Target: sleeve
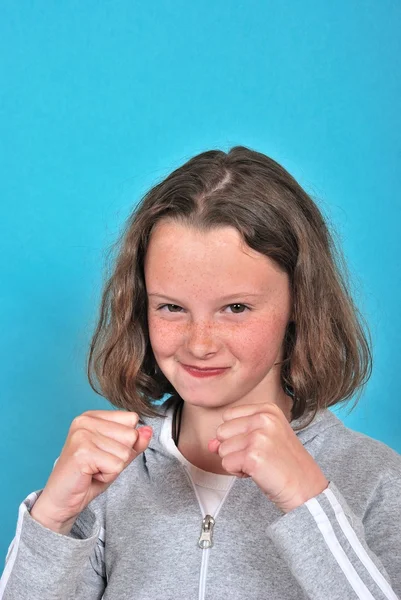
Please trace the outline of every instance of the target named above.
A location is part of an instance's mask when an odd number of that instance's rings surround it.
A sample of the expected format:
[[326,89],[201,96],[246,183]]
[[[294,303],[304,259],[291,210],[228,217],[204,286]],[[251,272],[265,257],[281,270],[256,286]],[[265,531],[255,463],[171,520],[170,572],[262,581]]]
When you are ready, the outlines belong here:
[[401,600],[401,481],[397,480],[383,485],[375,495],[362,519],[354,513],[333,481],[323,492],[280,518],[268,527],[267,534],[310,600],[352,600],[356,599],[371,600]]
[[4,569],[0,581],[0,600],[101,600],[106,587],[106,576],[104,560],[105,532],[97,515],[91,508],[92,502],[79,514],[70,533],[66,535],[59,534],[45,527],[30,516],[30,511],[43,490],[39,490],[30,494],[20,505],[15,536],[8,549]]

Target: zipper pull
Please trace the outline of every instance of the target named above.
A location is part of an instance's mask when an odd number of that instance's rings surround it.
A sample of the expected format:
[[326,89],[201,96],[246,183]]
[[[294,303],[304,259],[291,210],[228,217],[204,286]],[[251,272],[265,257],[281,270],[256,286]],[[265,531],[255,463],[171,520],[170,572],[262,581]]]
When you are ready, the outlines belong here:
[[212,537],[213,529],[215,522],[214,518],[210,515],[207,514],[204,518],[202,522],[201,535],[198,542],[199,547],[203,549],[211,548],[213,545]]

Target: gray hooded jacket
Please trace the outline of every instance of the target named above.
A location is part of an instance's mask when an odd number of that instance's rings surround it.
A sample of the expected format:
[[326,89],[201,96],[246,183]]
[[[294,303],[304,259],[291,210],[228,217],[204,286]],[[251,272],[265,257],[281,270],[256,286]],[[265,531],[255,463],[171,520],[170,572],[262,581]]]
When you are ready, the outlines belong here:
[[[144,419],[155,431],[148,448],[124,470],[105,492],[96,498],[80,513],[69,535],[61,535],[44,527],[30,516],[30,510],[42,491],[33,492],[20,504],[15,537],[10,544],[0,584],[0,600],[202,600],[297,600],[302,599],[325,600],[393,600],[401,598],[401,455],[383,443],[347,428],[335,414],[326,409],[319,412],[311,424],[296,435],[319,465],[330,483],[325,491],[284,515],[262,492],[251,478],[236,478],[216,514],[211,547],[202,549],[199,544],[204,515],[201,511],[190,475],[177,458],[166,451],[159,439],[162,419]],[[299,419],[291,423],[292,428],[301,423]]]

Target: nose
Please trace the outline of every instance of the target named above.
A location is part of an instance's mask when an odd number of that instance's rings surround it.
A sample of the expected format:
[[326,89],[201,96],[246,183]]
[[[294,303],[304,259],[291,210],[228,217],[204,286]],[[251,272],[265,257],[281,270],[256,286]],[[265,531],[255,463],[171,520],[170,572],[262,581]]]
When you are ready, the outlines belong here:
[[214,325],[207,321],[202,321],[200,322],[193,322],[188,325],[186,336],[186,350],[195,357],[201,359],[208,356],[210,354],[215,354],[222,345]]

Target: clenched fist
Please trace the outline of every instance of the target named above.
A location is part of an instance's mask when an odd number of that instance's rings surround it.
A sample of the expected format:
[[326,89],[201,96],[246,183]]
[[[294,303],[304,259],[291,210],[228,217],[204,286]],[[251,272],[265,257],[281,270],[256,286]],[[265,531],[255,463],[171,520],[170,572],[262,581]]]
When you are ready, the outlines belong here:
[[147,426],[136,429],[139,418],[137,413],[118,410],[91,410],[81,414],[72,421],[65,444],[44,488],[31,510],[31,516],[46,527],[65,535],[69,533],[77,516],[92,500],[105,491],[126,467],[141,453],[146,449],[152,436],[152,428]]

